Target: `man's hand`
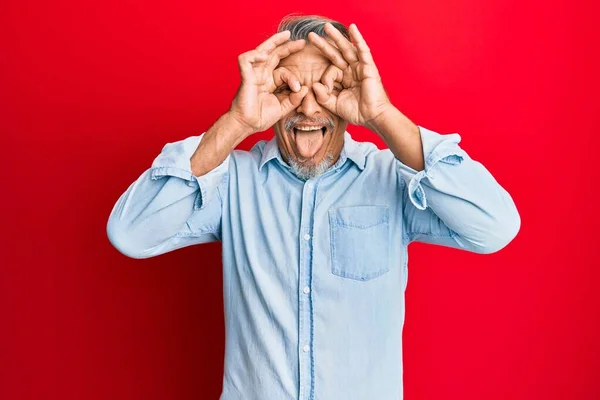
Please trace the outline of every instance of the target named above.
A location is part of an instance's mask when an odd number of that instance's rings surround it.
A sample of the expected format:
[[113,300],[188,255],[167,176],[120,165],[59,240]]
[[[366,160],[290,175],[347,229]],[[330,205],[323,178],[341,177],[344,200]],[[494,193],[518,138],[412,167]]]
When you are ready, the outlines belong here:
[[377,68],[373,60],[370,50],[355,24],[349,26],[349,35],[354,44],[349,41],[331,24],[325,24],[325,31],[333,43],[311,32],[308,37],[311,43],[320,50],[332,63],[324,73],[320,81],[312,84],[318,102],[331,112],[352,124],[366,127],[380,136],[398,160],[418,171],[424,169],[424,158],[419,127],[392,105],[385,91]]
[[314,33],[310,33],[308,37],[311,43],[320,50],[332,63],[323,75],[321,81],[313,84],[313,89],[316,95],[317,101],[330,111],[351,124],[365,126],[373,130],[373,125],[377,118],[393,108],[385,91],[377,68],[374,62],[369,48],[355,24],[350,24],[349,33],[355,45],[349,41],[332,25],[328,22],[325,26],[325,31],[334,43]]
[[[284,116],[300,105],[308,90],[307,86],[301,87],[299,79],[290,71],[284,67],[276,68],[280,60],[302,49],[307,43],[303,40],[289,41],[290,31],[284,31],[274,35],[260,45],[255,49],[242,54],[237,58],[241,75],[241,84],[230,108],[229,113],[240,125],[246,136],[268,129]],[[273,92],[284,84],[290,87],[289,95],[278,98]]]

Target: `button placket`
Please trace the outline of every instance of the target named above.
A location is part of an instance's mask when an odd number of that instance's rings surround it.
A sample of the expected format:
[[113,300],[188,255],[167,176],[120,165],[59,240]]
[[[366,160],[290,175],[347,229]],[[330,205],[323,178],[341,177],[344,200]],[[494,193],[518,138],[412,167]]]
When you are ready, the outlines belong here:
[[313,236],[311,236],[315,202],[315,196],[316,184],[312,181],[307,181],[303,187],[299,242],[300,250],[299,275],[298,287],[299,299],[299,322],[298,341],[299,371],[300,375],[299,384],[299,400],[309,400],[313,394],[312,359],[311,349],[312,343],[312,307],[311,284],[312,254]]

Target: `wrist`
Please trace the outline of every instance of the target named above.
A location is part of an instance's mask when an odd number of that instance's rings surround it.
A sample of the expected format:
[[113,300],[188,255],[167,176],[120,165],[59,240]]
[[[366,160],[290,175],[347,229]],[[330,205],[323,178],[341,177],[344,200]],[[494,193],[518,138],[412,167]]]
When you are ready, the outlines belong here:
[[399,140],[404,140],[407,136],[411,136],[415,134],[419,134],[418,126],[416,125],[398,109],[392,105],[391,105],[370,121],[368,128],[381,137],[388,146],[392,143],[396,142]]
[[388,103],[377,115],[365,123],[365,127],[374,132],[380,136],[385,139],[385,135],[390,125],[390,121],[398,118],[401,114],[399,110],[392,104]]
[[240,138],[240,142],[247,137],[257,132],[251,128],[251,127],[243,122],[233,111],[229,110],[223,116],[224,123],[227,128],[227,130],[233,133]]

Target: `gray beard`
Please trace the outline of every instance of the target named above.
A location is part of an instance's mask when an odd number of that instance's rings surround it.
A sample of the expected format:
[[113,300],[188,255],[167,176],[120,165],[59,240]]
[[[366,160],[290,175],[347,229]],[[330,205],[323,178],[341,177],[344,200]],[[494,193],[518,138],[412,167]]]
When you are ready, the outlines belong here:
[[303,165],[299,163],[292,159],[289,160],[289,164],[291,168],[291,171],[295,176],[304,181],[314,178],[323,174],[329,169],[330,165],[333,160],[333,155],[329,152],[318,164],[314,165]]

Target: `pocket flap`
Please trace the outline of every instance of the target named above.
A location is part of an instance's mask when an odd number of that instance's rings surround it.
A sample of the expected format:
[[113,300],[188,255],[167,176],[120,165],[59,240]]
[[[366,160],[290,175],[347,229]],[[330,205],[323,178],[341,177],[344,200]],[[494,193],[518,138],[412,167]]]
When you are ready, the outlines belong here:
[[376,226],[384,223],[387,224],[389,219],[389,206],[369,205],[363,206],[353,206],[341,207],[329,210],[330,221],[335,223],[338,226],[357,228],[364,229]]

